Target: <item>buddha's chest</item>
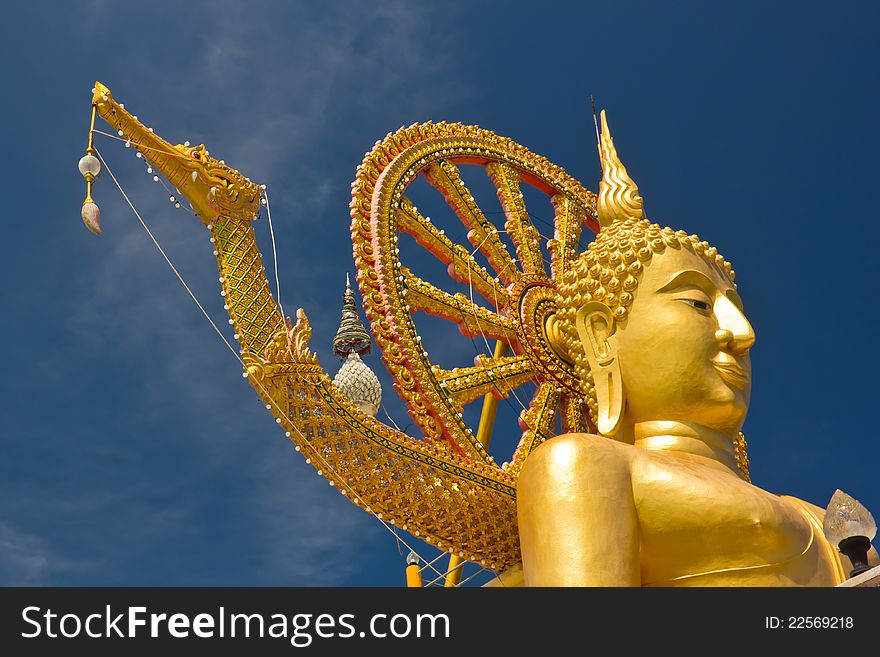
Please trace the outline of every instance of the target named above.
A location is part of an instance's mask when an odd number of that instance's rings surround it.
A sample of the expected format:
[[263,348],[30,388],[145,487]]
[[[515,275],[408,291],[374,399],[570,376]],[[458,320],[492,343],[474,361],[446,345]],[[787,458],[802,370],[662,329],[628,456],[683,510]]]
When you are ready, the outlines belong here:
[[646,584],[690,584],[773,585],[791,583],[833,584],[833,566],[827,556],[821,531],[796,502],[771,494],[740,479],[731,473],[673,456],[650,452],[633,464],[633,489],[640,522],[642,582]]

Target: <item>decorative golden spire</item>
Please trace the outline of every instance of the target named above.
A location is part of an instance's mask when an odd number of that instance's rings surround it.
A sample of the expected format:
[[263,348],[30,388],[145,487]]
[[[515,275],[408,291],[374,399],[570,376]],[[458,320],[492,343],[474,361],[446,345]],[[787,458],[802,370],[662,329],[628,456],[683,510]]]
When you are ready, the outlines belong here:
[[343,358],[354,352],[362,356],[370,352],[372,347],[371,337],[365,328],[358,314],[353,290],[350,284],[350,280],[347,273],[346,278],[346,288],[344,293],[342,315],[340,325],[332,344],[334,353]]
[[616,222],[628,219],[640,219],[645,218],[642,198],[639,194],[637,185],[630,177],[617,154],[607,121],[605,111],[601,110],[601,128],[600,153],[603,174],[603,178],[600,183],[597,207],[600,226],[604,228]]
[[346,360],[332,381],[360,411],[372,417],[377,413],[381,403],[382,388],[377,376],[360,358],[371,350],[372,344],[370,336],[360,319],[356,308],[354,292],[347,274],[343,303],[341,324],[333,341],[333,352]]

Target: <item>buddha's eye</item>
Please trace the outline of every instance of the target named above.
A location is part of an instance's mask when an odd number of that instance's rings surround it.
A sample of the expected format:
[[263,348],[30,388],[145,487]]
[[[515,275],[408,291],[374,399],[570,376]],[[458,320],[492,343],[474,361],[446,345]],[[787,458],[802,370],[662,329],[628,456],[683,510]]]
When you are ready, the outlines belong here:
[[686,298],[678,299],[678,300],[691,306],[701,311],[706,311],[710,310],[710,304],[704,301],[695,299]]

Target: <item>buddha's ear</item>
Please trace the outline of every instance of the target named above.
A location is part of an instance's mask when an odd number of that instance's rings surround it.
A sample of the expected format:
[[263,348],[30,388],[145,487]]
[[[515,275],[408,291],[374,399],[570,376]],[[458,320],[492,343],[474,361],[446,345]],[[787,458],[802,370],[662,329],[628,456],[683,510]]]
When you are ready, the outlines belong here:
[[583,305],[577,312],[575,323],[586,356],[589,364],[595,388],[598,406],[598,429],[601,435],[611,437],[617,432],[623,413],[625,399],[616,347],[613,340],[608,339],[615,333],[616,325],[613,314],[605,304],[593,301]]

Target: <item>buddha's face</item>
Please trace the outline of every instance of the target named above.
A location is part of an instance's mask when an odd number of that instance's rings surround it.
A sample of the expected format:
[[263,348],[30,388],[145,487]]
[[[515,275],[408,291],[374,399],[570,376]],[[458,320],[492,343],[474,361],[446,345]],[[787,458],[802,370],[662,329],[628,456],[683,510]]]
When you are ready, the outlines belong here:
[[738,431],[744,421],[750,396],[751,370],[749,351],[755,339],[753,329],[744,314],[740,298],[726,274],[703,258],[683,248],[655,254],[644,270],[627,318],[607,340],[617,355],[625,398],[625,418],[634,423],[656,420],[673,420],[694,423],[729,434]]

